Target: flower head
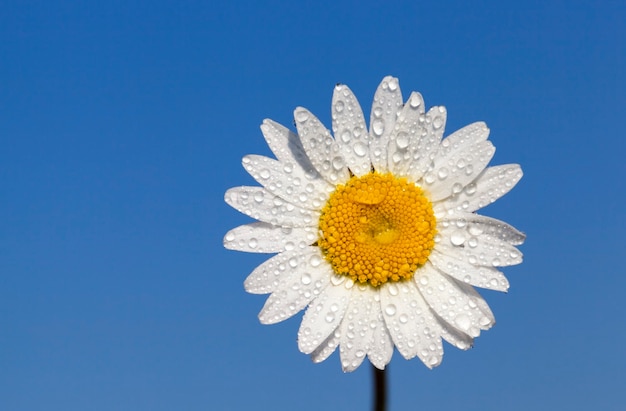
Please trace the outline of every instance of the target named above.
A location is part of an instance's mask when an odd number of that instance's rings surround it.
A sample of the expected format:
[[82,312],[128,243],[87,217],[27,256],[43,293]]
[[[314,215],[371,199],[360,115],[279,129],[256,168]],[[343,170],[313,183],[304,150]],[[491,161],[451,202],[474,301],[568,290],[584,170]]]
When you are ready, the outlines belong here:
[[243,166],[263,187],[239,187],[228,190],[224,198],[229,205],[259,221],[232,229],[224,238],[225,248],[248,252],[279,253],[256,268],[244,282],[248,293],[271,294],[259,315],[262,324],[281,322],[307,307],[298,334],[298,348],[317,362],[323,361],[339,346],[343,371],[354,371],[366,357],[380,370],[391,360],[394,345],[406,360],[418,356],[429,369],[440,364],[443,356],[442,339],[459,348],[468,350],[477,336],[496,322],[490,308],[473,286],[506,292],[509,283],[497,267],[519,264],[523,257],[516,248],[526,237],[507,223],[474,213],[507,193],[523,175],[518,164],[487,167],[496,149],[487,139],[490,130],[481,121],[467,126],[442,139],[447,115],[444,106],[426,110],[421,94],[413,92],[404,105],[397,78],[385,77],[375,93],[368,132],[360,105],[348,87],[336,85],[332,102],[332,125],[334,137],[311,112],[301,107],[294,112],[297,134],[270,120],[264,120],[261,130],[276,159],[253,155],[244,157]]

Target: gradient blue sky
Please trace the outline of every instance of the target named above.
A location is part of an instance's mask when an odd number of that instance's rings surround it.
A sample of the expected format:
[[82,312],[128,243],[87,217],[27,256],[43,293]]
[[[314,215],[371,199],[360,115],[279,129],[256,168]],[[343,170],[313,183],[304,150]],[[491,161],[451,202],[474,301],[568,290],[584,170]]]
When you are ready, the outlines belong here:
[[524,264],[504,270],[511,282],[510,293],[483,292],[499,322],[466,353],[447,345],[442,366],[430,372],[417,360],[408,362],[395,353],[389,369],[391,410],[623,410],[626,331],[624,241],[626,93],[626,6],[624,2],[526,1],[509,6],[499,1],[308,1],[116,1],[4,1],[0,6],[0,410],[300,410],[369,409],[371,380],[367,365],[348,375],[341,372],[337,354],[318,366],[297,350],[296,335],[301,315],[275,326],[260,326],[256,316],[265,298],[244,293],[242,281],[266,257],[223,250],[222,237],[227,230],[250,220],[222,203],[226,188],[254,182],[242,169],[239,159],[248,153],[269,154],[258,126],[266,116],[291,127],[293,109],[299,105],[309,108],[330,127],[330,103],[334,83],[348,83],[369,114],[372,96],[383,75],[398,76],[405,96],[414,89],[422,92],[428,106],[444,104],[448,110],[447,134],[478,119],[488,123],[497,152],[492,164],[520,162],[526,174],[518,187],[484,213],[508,221],[527,233]]

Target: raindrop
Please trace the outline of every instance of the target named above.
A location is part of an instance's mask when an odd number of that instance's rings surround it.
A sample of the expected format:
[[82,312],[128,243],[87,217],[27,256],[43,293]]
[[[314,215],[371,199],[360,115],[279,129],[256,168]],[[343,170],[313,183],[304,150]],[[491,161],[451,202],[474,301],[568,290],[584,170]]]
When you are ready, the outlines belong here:
[[335,314],[331,312],[328,312],[325,318],[326,322],[331,323],[333,322],[335,318]]
[[360,142],[359,142],[355,144],[353,149],[356,155],[360,157],[362,157],[366,155],[367,151],[367,147],[364,143]]
[[344,110],[345,105],[343,101],[338,101],[335,106],[335,110],[340,113],[341,112]]
[[391,316],[395,315],[396,311],[396,306],[393,304],[388,304],[385,308],[385,313],[390,316]]
[[438,129],[442,127],[443,125],[443,120],[441,116],[436,116],[433,121],[433,125],[434,129]]
[[409,137],[407,133],[405,132],[399,132],[396,139],[396,144],[398,148],[403,150],[407,148],[409,144]]
[[304,285],[308,285],[312,282],[312,278],[310,274],[308,273],[303,273],[301,277],[301,281]]
[[344,143],[348,143],[351,139],[352,135],[350,131],[349,130],[345,130],[340,134],[341,139]]
[[421,100],[419,96],[419,94],[412,94],[409,100],[409,104],[411,108],[416,109],[421,105]]
[[270,177],[271,175],[270,171],[267,169],[263,169],[260,173],[260,177],[264,179],[266,179]]
[[341,156],[336,156],[332,161],[332,165],[334,169],[339,170],[341,170],[344,166],[345,165],[344,160]]
[[248,246],[253,249],[255,249],[258,245],[258,240],[255,238],[250,238],[248,242]]
[[477,191],[477,187],[475,183],[469,183],[465,188],[465,190],[466,194],[471,195],[472,195]]
[[235,235],[231,232],[230,232],[226,234],[225,239],[226,241],[230,242],[235,240]]
[[316,267],[320,265],[321,263],[321,257],[317,256],[319,255],[314,255],[310,258],[309,262],[312,267]]
[[304,122],[308,120],[309,116],[308,112],[305,110],[299,110],[296,114],[296,120],[299,122]]
[[443,180],[447,178],[448,174],[448,169],[445,167],[441,167],[437,173],[438,178],[441,180]]
[[293,258],[290,258],[288,262],[289,262],[290,267],[294,268],[297,267],[298,263],[298,261],[296,257],[291,257]]
[[393,284],[390,284],[388,287],[389,294],[390,294],[393,296],[397,296],[399,292],[397,285]]
[[404,314],[404,313],[400,315],[399,319],[400,323],[405,324],[408,322],[408,318],[407,314]]
[[451,243],[456,246],[460,246],[464,243],[466,239],[464,234],[462,231],[458,230],[454,232],[453,232],[450,238]]
[[397,79],[394,78],[389,81],[388,86],[390,91],[394,91],[398,88],[398,84]]
[[372,125],[372,129],[373,133],[377,136],[381,136],[383,133],[385,124],[383,119],[382,118],[378,118],[376,119],[375,119]]

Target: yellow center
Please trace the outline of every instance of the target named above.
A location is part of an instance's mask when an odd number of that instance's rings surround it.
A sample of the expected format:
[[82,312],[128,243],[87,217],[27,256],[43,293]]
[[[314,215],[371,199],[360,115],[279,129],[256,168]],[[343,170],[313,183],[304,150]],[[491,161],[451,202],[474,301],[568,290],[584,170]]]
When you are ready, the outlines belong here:
[[390,174],[371,173],[360,177],[353,177],[344,185],[339,185],[330,197],[322,212],[319,222],[321,233],[318,245],[337,274],[346,275],[356,282],[369,284],[375,288],[389,281],[396,282],[412,278],[417,268],[425,263],[434,245],[434,237],[436,233],[436,221],[431,204],[421,189],[403,178],[397,178]]

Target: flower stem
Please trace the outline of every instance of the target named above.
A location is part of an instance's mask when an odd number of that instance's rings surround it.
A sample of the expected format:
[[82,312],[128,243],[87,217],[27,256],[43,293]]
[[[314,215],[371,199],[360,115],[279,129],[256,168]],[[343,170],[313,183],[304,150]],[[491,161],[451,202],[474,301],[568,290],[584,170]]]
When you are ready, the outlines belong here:
[[380,370],[372,365],[374,381],[374,411],[385,411],[387,403],[387,391],[386,370]]

